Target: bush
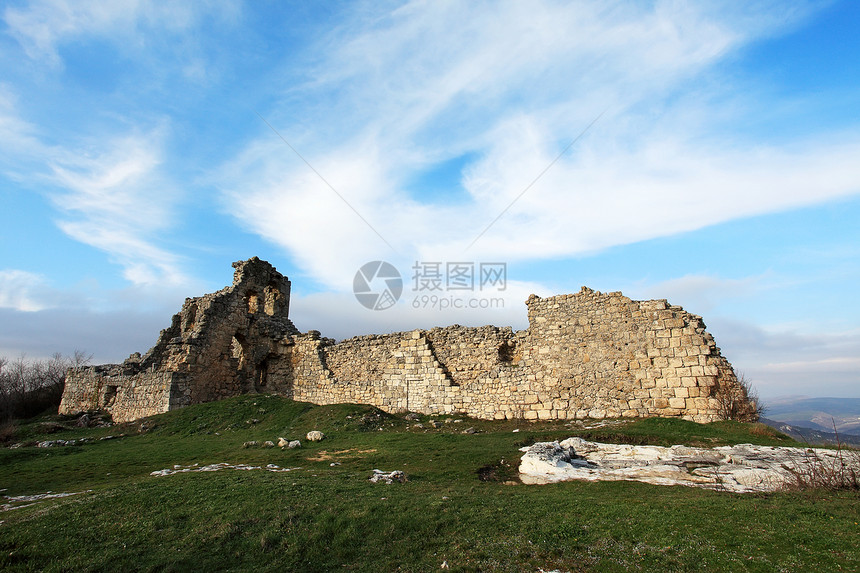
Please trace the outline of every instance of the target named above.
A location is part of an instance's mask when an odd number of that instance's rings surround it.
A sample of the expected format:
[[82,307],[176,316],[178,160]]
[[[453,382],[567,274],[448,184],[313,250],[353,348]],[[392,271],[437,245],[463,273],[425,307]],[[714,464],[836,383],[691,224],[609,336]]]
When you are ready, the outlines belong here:
[[6,445],[7,444],[15,441],[17,437],[18,429],[17,425],[12,421],[0,424],[0,444]]

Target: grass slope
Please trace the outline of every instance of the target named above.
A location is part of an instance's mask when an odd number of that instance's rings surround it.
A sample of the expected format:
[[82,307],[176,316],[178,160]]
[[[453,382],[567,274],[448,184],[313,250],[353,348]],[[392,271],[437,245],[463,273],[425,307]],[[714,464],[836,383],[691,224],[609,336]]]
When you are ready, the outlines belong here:
[[[680,420],[652,419],[588,429],[557,423],[448,421],[436,429],[422,416],[424,427],[361,405],[316,406],[258,394],[190,407],[133,424],[96,429],[60,429],[68,423],[51,416],[19,427],[18,440],[93,438],[82,446],[0,449],[0,486],[8,496],[48,492],[86,492],[71,497],[46,500],[0,513],[0,569],[12,571],[190,570],[417,571],[439,570],[444,562],[458,571],[714,571],[860,570],[860,498],[857,494],[816,492],[740,495],[682,487],[662,487],[632,482],[578,483],[531,486],[514,483],[521,445],[578,434],[590,439],[631,443],[713,445],[752,442],[776,445],[796,445],[763,425],[720,423],[702,425]],[[153,477],[153,470],[218,462],[268,464],[297,469],[287,472],[227,470]],[[406,470],[410,480],[404,484],[371,484],[366,480],[373,468]],[[279,437],[302,440],[302,449],[242,448],[244,441],[275,440]],[[303,438],[311,428],[324,431],[328,439],[314,445]],[[461,433],[470,426],[478,433]]]

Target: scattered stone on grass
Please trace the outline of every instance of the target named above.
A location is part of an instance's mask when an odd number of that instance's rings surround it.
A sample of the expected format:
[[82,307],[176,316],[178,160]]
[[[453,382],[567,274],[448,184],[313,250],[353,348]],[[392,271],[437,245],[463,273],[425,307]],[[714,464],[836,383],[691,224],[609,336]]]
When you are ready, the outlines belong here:
[[375,483],[383,482],[387,484],[392,484],[395,482],[403,483],[407,481],[407,477],[404,471],[398,470],[386,472],[376,469],[374,469],[372,474],[369,479],[370,482]]
[[43,441],[37,443],[35,447],[44,448],[72,446],[87,443],[92,440],[89,438],[82,438],[78,439],[63,440],[63,439]]
[[263,470],[273,472],[287,472],[299,469],[301,467],[284,468],[274,464],[268,464],[265,466],[256,466],[245,464],[231,464],[223,462],[221,463],[211,464],[204,466],[200,466],[196,463],[190,466],[186,466],[174,465],[174,468],[154,471],[149,474],[152,476],[159,477],[171,475],[178,473],[201,472],[212,472],[226,469],[243,470],[251,471],[252,470]]
[[57,493],[49,491],[45,493],[39,494],[12,496],[2,495],[4,503],[0,503],[0,512],[27,507],[36,503],[47,499],[62,498],[91,492],[93,490],[87,490],[79,492]]
[[325,436],[321,431],[315,430],[311,430],[313,431],[308,432],[306,436],[306,440],[313,442],[318,442],[324,440]]

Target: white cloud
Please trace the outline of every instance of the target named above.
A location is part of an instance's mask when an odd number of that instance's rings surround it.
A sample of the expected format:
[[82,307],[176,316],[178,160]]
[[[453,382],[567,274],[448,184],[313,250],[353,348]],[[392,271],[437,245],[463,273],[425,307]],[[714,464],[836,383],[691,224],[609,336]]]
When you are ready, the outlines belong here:
[[696,314],[703,314],[733,299],[748,299],[770,287],[765,283],[767,276],[735,278],[726,278],[710,275],[686,275],[654,283],[639,282],[625,289],[625,293],[636,299],[667,299],[669,303],[682,306],[687,310]]
[[[408,291],[399,307],[383,312],[366,311],[351,295],[353,273],[367,260],[388,259],[406,274],[414,261],[514,261],[569,257],[735,219],[822,202],[858,192],[860,137],[848,124],[844,133],[811,133],[786,142],[735,127],[762,111],[764,105],[718,67],[750,44],[800,24],[816,6],[812,3],[652,2],[406,3],[386,12],[388,5],[352,5],[304,56],[289,46],[280,65],[260,81],[233,69],[206,40],[225,36],[196,33],[212,10],[224,21],[242,12],[234,2],[217,5],[186,2],[39,0],[9,4],[3,12],[6,28],[36,65],[62,67],[65,47],[93,39],[112,44],[132,72],[151,80],[148,91],[178,94],[189,81],[216,84],[225,77],[238,78],[272,107],[259,110],[337,190],[333,191],[261,122],[256,137],[211,175],[191,182],[192,193],[209,183],[222,189],[222,207],[248,230],[285,249],[305,277],[331,292],[296,295],[293,306],[298,327],[338,337],[452,323],[526,326],[524,301],[529,293],[548,294],[541,285],[511,284],[503,312],[484,310],[419,311],[408,306]],[[124,105],[153,110],[127,91],[106,102],[105,113],[124,127],[64,136],[30,122],[50,115],[37,105],[20,115],[14,89],[0,83],[0,164],[6,176],[49,192],[59,212],[57,224],[70,237],[109,254],[140,293],[167,286],[188,294],[182,259],[167,248],[182,221],[181,174],[167,175],[168,150],[188,142],[201,157],[200,143],[187,136],[179,143],[166,125],[195,129],[195,114],[137,127]],[[817,359],[833,366],[849,355],[832,338],[818,344],[811,337],[727,328],[726,347],[773,382],[781,378],[767,365],[794,360],[799,371],[811,371]],[[708,311],[730,296],[746,297],[768,288],[763,277],[731,278],[689,276],[640,287],[644,297],[668,298],[694,312]],[[418,187],[422,175],[462,156],[469,157],[451,201]],[[466,252],[465,247],[531,182],[586,125],[606,109],[602,119]],[[44,309],[51,301],[36,290],[6,289],[0,302],[19,311]],[[823,350],[820,357],[781,353],[792,345]],[[210,143],[226,153],[247,134],[230,132],[230,141]],[[282,99],[272,98],[270,82],[280,82]],[[213,102],[235,104],[212,91]]]
[[118,137],[99,146],[85,157],[64,152],[51,163],[53,183],[63,190],[52,197],[67,217],[57,223],[63,231],[74,239],[104,251],[125,268],[124,277],[135,284],[186,284],[190,281],[181,270],[179,257],[157,246],[159,234],[169,229],[175,222],[174,209],[181,195],[159,172],[162,150],[162,130],[156,130],[151,133]]
[[[764,3],[747,11],[734,5],[659,2],[652,8],[627,3],[558,5],[549,3],[485,5],[415,2],[375,18],[345,22],[321,43],[307,84],[292,85],[282,106],[272,109],[269,120],[374,228],[370,228],[267,128],[213,179],[224,190],[225,208],[250,229],[289,251],[303,269],[329,288],[346,290],[355,269],[367,260],[384,258],[405,266],[413,260],[521,260],[570,256],[700,228],[733,219],[821,202],[859,192],[860,168],[853,159],[860,151],[860,135],[810,137],[793,145],[708,135],[736,111],[723,109],[711,87],[735,97],[731,89],[704,78],[728,53],[800,21],[811,8]],[[444,205],[406,187],[416,173],[468,152],[475,156],[462,173],[462,203]],[[608,105],[607,114],[467,251],[466,246],[550,164],[563,147]],[[393,253],[374,231],[396,248]]]
[[727,357],[737,370],[743,372],[764,398],[798,394],[814,394],[820,396],[834,396],[857,397],[860,390],[860,334],[857,330],[816,333],[805,330],[768,329],[739,320],[715,317],[708,320],[710,332],[714,335],[723,355]]
[[42,147],[36,135],[35,127],[18,116],[18,100],[12,87],[4,83],[0,83],[0,147],[7,159],[2,163],[7,163],[11,154],[19,154],[25,150],[31,153],[41,151]]
[[63,65],[58,49],[63,43],[85,36],[99,37],[111,39],[120,50],[146,47],[147,42],[143,31],[159,30],[171,33],[181,32],[196,24],[201,12],[213,13],[223,18],[236,16],[239,7],[233,2],[198,2],[182,1],[160,2],[148,0],[114,0],[107,2],[96,0],[37,0],[20,7],[12,5],[6,7],[3,17],[11,35],[16,38],[30,58],[56,66]]
[[476,287],[474,291],[453,291],[433,292],[414,289],[406,269],[400,268],[404,281],[404,289],[399,301],[395,306],[385,310],[370,310],[362,306],[352,293],[325,292],[305,295],[294,293],[291,297],[291,318],[299,330],[317,329],[325,336],[341,339],[358,335],[412,330],[418,328],[427,329],[441,325],[460,324],[466,326],[494,325],[500,327],[510,326],[517,330],[528,327],[526,300],[531,293],[546,296],[552,294],[541,284],[508,280],[504,291],[488,289],[483,291]]
[[136,284],[190,285],[190,280],[182,271],[178,256],[158,246],[160,235],[168,231],[176,219],[174,212],[183,196],[162,171],[161,166],[168,129],[163,125],[145,132],[131,125],[123,134],[102,133],[60,145],[47,143],[37,127],[21,119],[17,107],[18,101],[10,88],[0,85],[0,147],[3,151],[2,172],[8,177],[41,190],[50,196],[63,215],[57,222],[58,227],[70,237],[108,253],[114,262],[123,266],[125,278]]
[[25,312],[33,312],[45,309],[49,306],[38,293],[45,285],[44,277],[30,272],[14,269],[2,269],[0,273],[0,308],[7,308]]

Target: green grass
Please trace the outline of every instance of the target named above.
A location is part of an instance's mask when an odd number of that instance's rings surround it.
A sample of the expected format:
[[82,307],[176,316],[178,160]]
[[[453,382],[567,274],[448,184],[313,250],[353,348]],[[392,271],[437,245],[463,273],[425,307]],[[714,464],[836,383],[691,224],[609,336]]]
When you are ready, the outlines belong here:
[[[94,438],[83,445],[49,449],[29,447],[0,450],[0,487],[7,496],[48,492],[87,492],[0,513],[0,569],[14,571],[188,570],[437,571],[445,560],[454,571],[715,571],[860,570],[860,497],[855,493],[804,492],[744,495],[681,487],[661,487],[633,482],[567,483],[542,486],[513,485],[522,444],[574,435],[626,443],[717,445],[747,442],[796,446],[786,437],[756,425],[731,423],[697,424],[680,420],[651,419],[587,429],[555,423],[492,422],[436,416],[442,427],[432,428],[426,415],[421,418],[424,430],[401,418],[356,405],[317,406],[257,395],[190,407],[136,423],[97,429],[57,429],[69,423],[54,416],[20,424],[17,432],[26,440],[39,439],[39,428],[52,427],[45,439]],[[231,470],[152,477],[153,470],[217,462],[269,464],[298,469],[282,473]],[[373,468],[406,470],[410,480],[404,484],[371,484],[366,480]],[[245,441],[278,439],[302,439],[302,449],[242,448]],[[311,428],[324,431],[328,439],[314,445],[303,438]],[[124,437],[102,441],[97,438],[123,433]],[[476,434],[461,433],[470,426]]]

